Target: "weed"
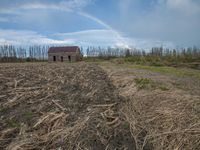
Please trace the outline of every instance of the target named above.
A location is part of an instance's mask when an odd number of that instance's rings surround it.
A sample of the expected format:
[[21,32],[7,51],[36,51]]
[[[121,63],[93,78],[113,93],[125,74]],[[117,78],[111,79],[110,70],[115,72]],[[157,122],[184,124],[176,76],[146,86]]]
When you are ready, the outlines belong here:
[[159,85],[152,80],[151,79],[143,78],[135,78],[134,80],[138,87],[138,89],[159,89],[163,91],[168,91],[169,89],[169,88],[162,84],[161,86],[159,83]]
[[151,79],[143,78],[135,78],[134,80],[138,87],[138,89],[144,89],[155,88],[155,84]]
[[0,108],[0,113],[4,113],[8,110],[6,108]]
[[160,85],[162,86],[159,86],[159,89],[163,91],[168,91],[170,89],[164,85]]
[[30,111],[27,112],[26,111],[23,115],[23,117],[26,121],[30,121],[32,119],[33,115],[34,114]]
[[185,70],[187,69],[180,69],[172,67],[166,67],[150,66],[136,65],[132,66],[135,68],[148,70],[154,72],[162,73],[165,74],[169,74],[174,75],[180,77],[193,77],[199,79],[200,79],[200,72],[199,70],[189,69]]
[[20,123],[14,119],[7,119],[6,122],[8,127],[13,128],[20,127]]
[[130,129],[130,125],[129,122],[124,122],[123,125],[124,129]]

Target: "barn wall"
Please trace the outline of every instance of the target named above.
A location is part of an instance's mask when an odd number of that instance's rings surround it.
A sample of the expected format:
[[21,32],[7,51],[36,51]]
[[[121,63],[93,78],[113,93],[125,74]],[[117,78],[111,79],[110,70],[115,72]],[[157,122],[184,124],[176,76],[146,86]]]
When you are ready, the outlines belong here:
[[79,53],[71,52],[57,53],[59,52],[55,53],[49,53],[48,56],[48,60],[49,62],[53,62],[53,56],[56,56],[56,62],[61,62],[61,56],[63,56],[63,61],[65,62],[69,62],[68,56],[71,56],[71,60],[72,62],[79,61],[81,59],[81,55]]

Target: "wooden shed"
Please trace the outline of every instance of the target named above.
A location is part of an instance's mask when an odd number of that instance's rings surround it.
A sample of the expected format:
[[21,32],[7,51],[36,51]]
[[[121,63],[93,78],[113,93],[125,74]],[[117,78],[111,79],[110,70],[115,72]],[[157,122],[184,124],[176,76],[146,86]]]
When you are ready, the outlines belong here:
[[48,51],[48,61],[51,62],[74,62],[82,60],[83,55],[81,54],[80,49],[78,46],[66,46],[64,47],[50,47]]

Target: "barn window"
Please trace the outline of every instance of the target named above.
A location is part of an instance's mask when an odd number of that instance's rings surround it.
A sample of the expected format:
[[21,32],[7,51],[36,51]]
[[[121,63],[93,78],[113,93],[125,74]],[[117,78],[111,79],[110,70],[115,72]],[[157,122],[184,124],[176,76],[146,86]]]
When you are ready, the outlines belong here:
[[61,62],[63,62],[63,56],[61,56]]
[[69,54],[68,59],[71,63],[71,56]]
[[53,56],[53,60],[55,63],[56,60],[56,56]]

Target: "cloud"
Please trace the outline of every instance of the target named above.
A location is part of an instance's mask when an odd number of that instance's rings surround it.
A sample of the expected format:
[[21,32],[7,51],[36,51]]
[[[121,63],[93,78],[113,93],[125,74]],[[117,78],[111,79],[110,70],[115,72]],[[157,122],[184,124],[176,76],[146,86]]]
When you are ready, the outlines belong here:
[[9,19],[4,17],[0,17],[0,22],[9,22]]
[[106,29],[102,30],[88,30],[76,32],[68,33],[60,33],[56,34],[57,37],[61,37],[65,39],[66,38],[74,39],[75,40],[77,44],[87,46],[85,45],[100,46],[116,46],[120,47],[129,48],[129,46],[127,42],[125,44],[126,39],[122,37],[118,37],[116,36],[116,32],[111,29],[112,30]]
[[180,11],[184,13],[192,15],[195,14],[200,13],[200,5],[193,0],[166,0],[166,3],[169,8]]
[[86,30],[77,32],[65,33],[56,33],[53,38],[49,38],[46,36],[36,33],[38,32],[23,30],[4,30],[0,29],[0,45],[9,44],[21,46],[34,45],[76,45],[85,47],[89,46],[93,46],[97,47],[98,46],[105,47],[112,46],[110,47],[131,48],[135,48],[148,50],[152,48],[150,47],[157,46],[162,46],[172,48],[174,47],[173,43],[160,41],[159,40],[141,39],[137,39],[125,37],[124,40],[128,42],[125,44],[115,37],[115,33],[111,30]]
[[[61,38],[64,39],[72,39],[79,45],[88,46],[86,45],[97,46],[103,46],[105,47],[110,46],[114,47],[131,48],[135,48],[148,50],[155,46],[161,46],[170,48],[174,48],[175,47],[173,43],[164,41],[149,39],[138,39],[134,38],[124,37],[123,40],[116,38],[115,33],[114,34],[113,30],[86,30],[84,31],[75,32],[69,33],[57,33],[56,36]],[[125,43],[121,41],[126,41],[126,43]]]
[[[94,2],[94,0],[66,0],[50,1],[35,0],[33,1],[17,1],[13,4],[11,6],[11,3],[5,3],[4,5],[0,6],[0,13],[15,13],[15,10],[18,9],[51,9],[55,9],[69,11],[81,10]],[[1,5],[1,1],[0,3]]]
[[68,1],[61,1],[60,4],[60,8],[62,6],[66,8],[66,7],[70,9],[77,9],[82,10],[80,9],[84,8],[90,4],[94,2],[94,0],[70,0]]
[[63,40],[57,40],[49,38],[48,37],[37,33],[38,32],[23,30],[4,30],[0,29],[0,43],[1,45],[5,44],[22,45],[43,45],[60,44],[65,44],[65,45],[69,44],[73,44],[75,42],[71,39]]
[[[200,24],[199,10],[200,6],[200,2],[197,0],[147,0],[143,1],[139,0],[112,0],[108,1],[94,0],[32,0],[31,2],[26,0],[12,0],[12,3],[5,0],[0,0],[0,14],[5,14],[7,20],[12,23],[9,27],[1,26],[1,28],[9,28],[14,29],[16,24],[12,22],[12,19],[19,22],[17,28],[22,29],[34,30],[42,33],[33,32],[38,35],[34,38],[49,43],[54,42],[63,43],[68,42],[89,45],[93,44],[96,45],[111,45],[127,47],[134,46],[144,48],[157,45],[164,45],[173,46],[173,43],[169,42],[162,42],[165,41],[172,41],[177,44],[180,45],[184,44],[188,46],[193,45],[200,45],[199,40],[199,36],[200,32],[199,28]],[[84,31],[73,33],[67,33],[60,35],[64,38],[59,40],[55,39],[52,39],[47,36],[41,35],[48,31],[57,32],[71,32],[78,29]],[[83,17],[83,22],[87,19],[87,24],[81,24],[80,22],[72,21],[75,17],[78,20]],[[16,40],[8,37],[4,38],[0,35],[2,42]],[[74,28],[69,25],[75,23],[76,28]],[[35,20],[31,18],[37,18],[37,25],[35,25]],[[0,20],[0,22],[7,21],[4,19]],[[66,23],[61,19],[65,18]],[[97,30],[100,28],[105,30]],[[96,38],[98,42],[94,42]],[[53,19],[50,17],[56,17]],[[90,30],[92,29],[98,29],[96,30]],[[10,16],[6,14],[11,14]],[[28,34],[33,35],[33,33]]]
[[109,25],[107,24],[103,21],[99,19],[98,18],[91,15],[87,13],[81,12],[79,12],[80,15],[90,19],[96,22],[106,28],[106,29],[111,31],[113,33],[110,35],[114,35],[112,36],[116,38],[114,39],[118,39],[118,42],[119,40],[122,46],[123,44],[123,46],[128,48],[129,47],[126,41],[118,31],[113,28]]
[[[115,39],[119,39],[117,40],[120,41],[121,44],[119,45],[125,45],[123,46],[128,47],[128,45],[127,43],[118,31],[114,29],[109,25],[103,21],[94,16],[83,11],[81,10],[90,4],[94,3],[96,1],[94,0],[63,0],[58,3],[45,3],[40,1],[18,4],[17,7],[12,7],[10,8],[10,13],[14,13],[14,10],[25,9],[25,10],[36,9],[48,9],[64,11],[71,12],[75,13],[81,16],[89,19],[104,27],[105,29],[113,31],[112,32],[112,34]],[[8,9],[4,11],[8,11],[9,13]],[[12,9],[13,11],[13,12],[11,11]],[[45,18],[41,19],[44,20],[44,19]],[[18,11],[17,13],[19,13]],[[28,18],[27,20],[29,20]]]
[[17,7],[17,9],[28,9],[26,10],[33,9],[54,9],[66,11],[79,11],[81,10],[93,2],[95,0],[62,0],[62,1],[55,3],[46,3],[41,1],[31,2],[30,4],[30,2],[22,4]]
[[150,0],[146,1],[134,0],[133,1],[127,0],[123,4],[122,0],[118,2],[119,6],[120,12],[118,19],[118,23],[113,21],[109,21],[115,23],[111,24],[115,29],[119,30],[124,33],[128,36],[133,38],[152,39],[157,39],[161,41],[172,41],[180,46],[190,46],[195,45],[200,46],[199,37],[200,32],[199,28],[200,24],[200,19],[199,14],[200,16],[200,1],[196,0]]

